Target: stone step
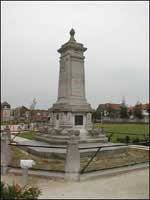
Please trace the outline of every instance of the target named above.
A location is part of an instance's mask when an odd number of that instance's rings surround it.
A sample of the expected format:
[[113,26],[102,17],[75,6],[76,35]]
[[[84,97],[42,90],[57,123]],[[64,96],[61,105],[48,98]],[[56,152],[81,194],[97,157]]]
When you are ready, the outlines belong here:
[[[40,136],[36,136],[35,139],[39,141],[43,141],[48,143],[51,144],[58,144],[62,145],[63,144],[67,144],[69,139],[69,137],[65,137],[59,136],[61,137],[53,136],[48,138]],[[100,137],[94,138],[88,138],[84,140],[83,139],[79,140],[79,143],[104,143],[108,142],[108,138],[104,136]]]

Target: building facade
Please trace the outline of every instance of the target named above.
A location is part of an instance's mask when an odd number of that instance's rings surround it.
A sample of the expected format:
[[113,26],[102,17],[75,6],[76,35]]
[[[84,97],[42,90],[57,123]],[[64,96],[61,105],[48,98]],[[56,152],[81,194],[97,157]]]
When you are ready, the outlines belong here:
[[1,103],[1,121],[6,122],[10,120],[11,120],[11,108],[10,104],[6,103],[8,102],[5,102]]

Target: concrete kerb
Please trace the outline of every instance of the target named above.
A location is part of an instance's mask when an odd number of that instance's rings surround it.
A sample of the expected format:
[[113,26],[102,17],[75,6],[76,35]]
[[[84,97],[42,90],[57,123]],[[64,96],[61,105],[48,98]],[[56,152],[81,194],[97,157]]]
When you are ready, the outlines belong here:
[[134,148],[138,149],[147,150],[149,151],[149,147],[140,145],[129,145],[130,148]]
[[[96,171],[94,172],[90,172],[80,175],[80,179],[69,179],[69,181],[82,181],[90,179],[98,178],[106,176],[111,176],[123,173],[126,173],[131,171],[136,170],[147,168],[149,168],[149,162],[141,164],[137,164],[130,166],[120,167],[112,169],[108,169]],[[66,179],[65,173],[57,172],[52,172],[44,171],[40,170],[40,171],[29,169],[28,171],[28,175],[31,176],[39,177],[44,178],[50,178],[59,179],[63,179],[68,181],[68,179]],[[22,175],[22,170],[20,169],[10,168],[8,174]]]
[[[65,173],[60,172],[56,172],[46,171],[40,170],[36,171],[38,170],[29,169],[28,171],[28,175],[31,176],[35,177],[48,178],[63,179],[64,179],[65,175]],[[22,169],[14,168],[12,168],[10,167],[8,174],[13,174],[22,176]]]
[[103,177],[111,176],[120,174],[129,172],[135,170],[143,169],[145,168],[149,168],[149,163],[147,162],[148,163],[136,164],[131,166],[119,167],[113,169],[109,169],[101,170],[93,172],[90,172],[80,175],[80,179],[81,181],[91,179]]

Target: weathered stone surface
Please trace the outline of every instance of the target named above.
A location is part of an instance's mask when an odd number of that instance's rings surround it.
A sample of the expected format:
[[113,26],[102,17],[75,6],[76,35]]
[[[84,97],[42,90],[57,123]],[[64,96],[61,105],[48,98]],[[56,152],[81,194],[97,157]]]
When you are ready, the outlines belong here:
[[80,173],[79,175],[80,169],[80,159],[79,144],[78,137],[74,134],[70,136],[70,140],[68,141],[67,150],[66,158],[65,163],[65,180],[72,181],[76,181],[80,180]]
[[39,140],[45,141],[49,140],[49,143],[58,144],[66,144],[68,141],[74,130],[78,130],[78,136],[80,140],[79,142],[102,142],[102,143],[107,141],[107,139],[104,135],[103,130],[92,130],[92,112],[94,111],[91,107],[91,105],[87,102],[86,98],[85,89],[85,79],[84,62],[85,56],[84,58],[84,53],[87,49],[81,43],[77,43],[74,37],[75,33],[74,28],[70,32],[70,37],[69,41],[62,45],[58,51],[60,54],[60,66],[59,75],[58,96],[57,100],[49,110],[50,111],[49,116],[49,124],[48,131],[44,132],[49,136],[44,139],[41,134],[36,138]]
[[[61,46],[61,48],[57,51],[61,54],[60,59],[59,85],[58,90],[58,95],[57,102],[53,104],[52,108],[50,110],[50,127],[55,128],[64,128],[68,129],[73,128],[79,129],[83,128],[86,129],[90,129],[92,124],[91,121],[91,114],[93,111],[90,104],[87,102],[85,92],[85,84],[84,61],[84,57],[83,53],[88,49],[83,46],[83,44],[77,43],[74,37],[75,31],[72,29],[70,32],[70,39],[68,42]],[[75,116],[78,115],[82,115],[83,117],[83,122],[84,123],[79,126],[75,124]]]
[[11,155],[10,146],[8,145],[10,141],[10,140],[9,136],[7,132],[2,132],[1,135],[1,172],[3,175],[7,173],[8,167],[8,166],[10,163],[11,159]]

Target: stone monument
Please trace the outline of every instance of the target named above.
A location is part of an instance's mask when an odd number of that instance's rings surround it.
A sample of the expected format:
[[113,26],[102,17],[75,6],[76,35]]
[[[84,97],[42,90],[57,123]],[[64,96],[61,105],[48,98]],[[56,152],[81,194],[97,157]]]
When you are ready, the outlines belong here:
[[[44,136],[51,142],[62,142],[62,141],[66,142],[70,135],[73,131],[79,132],[80,142],[89,140],[94,141],[94,138],[100,139],[101,142],[106,142],[107,140],[106,136],[100,131],[92,131],[92,112],[94,111],[91,107],[91,105],[87,102],[86,98],[85,87],[85,79],[84,62],[85,56],[84,58],[84,53],[87,49],[81,43],[77,43],[74,37],[75,33],[74,29],[71,29],[70,34],[70,38],[68,42],[62,45],[58,51],[60,54],[60,64],[59,77],[58,96],[57,100],[49,110],[50,111],[49,116],[49,124],[48,133]],[[95,137],[92,136],[94,132]]]

